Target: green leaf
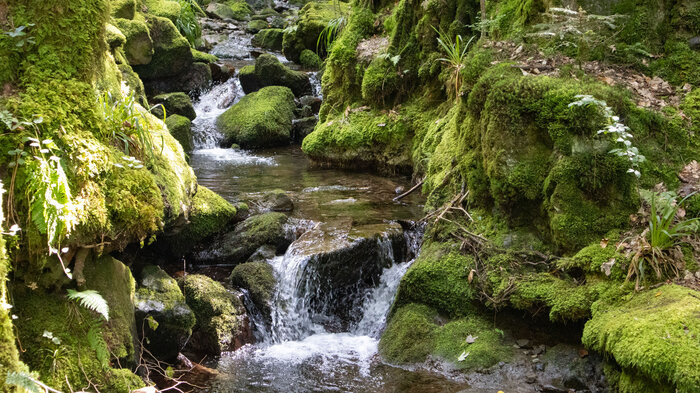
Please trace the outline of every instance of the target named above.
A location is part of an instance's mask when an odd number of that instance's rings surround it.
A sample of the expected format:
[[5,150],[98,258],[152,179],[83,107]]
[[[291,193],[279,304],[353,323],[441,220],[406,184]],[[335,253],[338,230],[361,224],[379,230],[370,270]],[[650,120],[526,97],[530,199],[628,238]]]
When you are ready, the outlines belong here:
[[93,290],[77,291],[68,288],[68,298],[77,302],[82,306],[88,309],[96,312],[103,316],[105,320],[109,321],[109,306],[105,300],[97,291]]
[[5,385],[17,387],[26,391],[30,393],[44,393],[44,389],[39,385],[32,375],[26,372],[19,371],[21,372],[8,372],[5,381]]

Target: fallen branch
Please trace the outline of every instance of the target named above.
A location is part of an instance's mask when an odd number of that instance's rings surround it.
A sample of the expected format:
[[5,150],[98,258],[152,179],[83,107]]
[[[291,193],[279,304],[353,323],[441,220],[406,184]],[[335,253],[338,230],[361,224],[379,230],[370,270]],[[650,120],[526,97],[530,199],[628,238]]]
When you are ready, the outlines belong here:
[[398,201],[403,198],[409,195],[420,187],[424,182],[425,178],[423,178],[415,185],[410,189],[402,194],[392,199],[394,202]]

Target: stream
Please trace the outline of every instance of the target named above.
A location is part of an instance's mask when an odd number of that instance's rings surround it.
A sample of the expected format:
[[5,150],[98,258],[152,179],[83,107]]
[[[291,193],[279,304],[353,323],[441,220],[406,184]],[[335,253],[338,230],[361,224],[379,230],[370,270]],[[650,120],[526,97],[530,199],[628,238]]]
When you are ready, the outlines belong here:
[[[468,385],[440,375],[424,371],[406,369],[384,364],[378,354],[378,342],[401,278],[413,261],[420,247],[421,231],[410,224],[422,216],[421,196],[414,194],[397,203],[391,199],[410,185],[408,179],[385,177],[365,173],[314,167],[297,146],[248,151],[218,147],[221,136],[215,126],[216,118],[244,95],[237,75],[226,82],[214,86],[201,94],[195,105],[197,116],[193,123],[195,149],[189,157],[200,183],[234,203],[245,200],[255,212],[256,201],[266,191],[281,189],[293,199],[295,207],[289,216],[301,232],[313,228],[294,241],[285,254],[268,260],[273,267],[277,285],[273,300],[271,320],[265,321],[250,300],[246,302],[257,343],[223,355],[213,365],[220,373],[207,390],[214,392],[462,392]],[[358,282],[341,294],[325,284],[319,272],[323,266],[311,249],[356,244],[352,237],[355,228],[396,228],[399,220],[406,229],[398,245],[385,234],[370,242],[384,268],[367,284]],[[253,63],[249,35],[233,31],[228,39],[215,46],[211,52],[219,57],[235,60],[237,68]],[[314,95],[321,96],[318,75],[311,73]],[[281,53],[276,56],[286,62]]]

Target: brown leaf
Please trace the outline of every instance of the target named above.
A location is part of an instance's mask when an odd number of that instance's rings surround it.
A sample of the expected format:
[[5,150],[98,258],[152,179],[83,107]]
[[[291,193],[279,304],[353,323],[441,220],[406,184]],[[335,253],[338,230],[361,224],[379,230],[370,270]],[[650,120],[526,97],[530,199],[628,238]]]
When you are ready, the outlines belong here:
[[603,238],[600,243],[600,247],[604,249],[605,248],[606,248],[609,242],[609,239],[607,238]]
[[579,349],[578,354],[580,358],[584,358],[588,356],[589,354],[587,350],[585,349]]
[[472,268],[468,276],[468,282],[471,283],[473,281],[474,275],[476,271],[473,269]]

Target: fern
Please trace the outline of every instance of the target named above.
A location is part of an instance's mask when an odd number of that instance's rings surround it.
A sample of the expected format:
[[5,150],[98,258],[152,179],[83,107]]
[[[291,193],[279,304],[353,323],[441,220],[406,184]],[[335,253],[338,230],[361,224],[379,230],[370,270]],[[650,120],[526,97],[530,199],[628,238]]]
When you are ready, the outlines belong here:
[[87,290],[79,292],[68,288],[68,298],[77,302],[82,306],[88,309],[96,312],[103,316],[108,322],[109,318],[109,306],[105,300],[97,291],[91,290]]
[[14,372],[12,371],[7,374],[5,381],[6,386],[13,386],[30,393],[44,393],[45,391],[35,378],[30,374],[26,372]]
[[95,320],[91,325],[87,335],[87,340],[90,347],[96,352],[96,356],[98,360],[103,368],[108,368],[109,364],[110,356],[108,347],[103,337],[102,330],[102,324],[100,320]]

